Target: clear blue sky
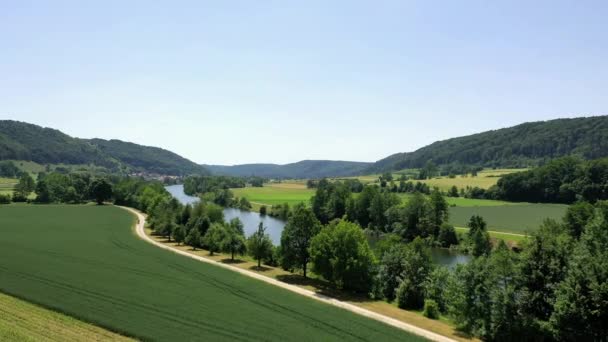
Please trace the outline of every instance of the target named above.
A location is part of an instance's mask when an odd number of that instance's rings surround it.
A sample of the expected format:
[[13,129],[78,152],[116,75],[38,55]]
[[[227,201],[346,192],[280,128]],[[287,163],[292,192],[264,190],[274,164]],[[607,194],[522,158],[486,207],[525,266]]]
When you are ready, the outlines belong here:
[[255,162],[291,162],[303,159],[329,159],[374,161],[395,152],[410,151],[437,140],[544,119],[608,114],[608,1],[383,1],[172,1],[162,4],[156,1],[14,1],[0,1],[0,119],[16,119],[59,129],[73,136],[115,138],[167,148],[199,163],[233,164]]

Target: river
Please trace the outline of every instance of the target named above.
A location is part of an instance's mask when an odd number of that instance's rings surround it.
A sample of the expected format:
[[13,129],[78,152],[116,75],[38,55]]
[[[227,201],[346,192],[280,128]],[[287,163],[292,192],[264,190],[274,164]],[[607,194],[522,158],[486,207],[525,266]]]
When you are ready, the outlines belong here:
[[[224,219],[228,221],[237,217],[243,222],[246,237],[253,234],[257,229],[260,222],[263,222],[267,229],[266,231],[270,236],[275,245],[279,245],[282,231],[285,225],[284,221],[275,218],[267,215],[263,216],[256,212],[246,211],[234,208],[224,208]],[[466,263],[470,260],[470,256],[462,254],[452,250],[437,248],[431,248],[431,256],[434,263],[452,268],[459,264]],[[171,194],[183,204],[192,204],[198,202],[199,198],[185,194],[183,190],[183,185],[179,184],[165,187]]]

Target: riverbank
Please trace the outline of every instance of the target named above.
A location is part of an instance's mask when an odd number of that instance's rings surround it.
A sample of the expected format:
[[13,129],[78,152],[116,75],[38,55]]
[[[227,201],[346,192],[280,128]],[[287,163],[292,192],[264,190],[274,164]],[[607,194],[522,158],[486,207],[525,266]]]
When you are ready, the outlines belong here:
[[[248,257],[240,257],[232,261],[228,255],[217,253],[210,257],[208,251],[199,249],[195,251],[189,246],[182,245],[178,246],[175,242],[170,242],[163,237],[152,235],[150,229],[144,227],[142,223],[145,219],[142,214],[131,209],[125,208],[137,214],[140,219],[137,228],[138,236],[160,247],[206,262],[210,262],[222,267],[228,268],[232,270],[299,293],[306,296],[348,309],[359,314],[371,313],[370,318],[378,319],[378,316],[384,316],[389,320],[384,322],[399,327],[417,334],[417,330],[427,330],[431,335],[420,335],[438,341],[472,341],[474,340],[463,336],[446,319],[432,320],[425,317],[419,312],[399,309],[396,305],[382,301],[372,300],[364,296],[359,296],[336,290],[328,283],[322,280],[314,278],[304,278],[298,274],[289,272],[276,267],[264,266],[258,268],[257,263]],[[412,330],[407,330],[410,325]],[[433,335],[439,335],[432,338]]]

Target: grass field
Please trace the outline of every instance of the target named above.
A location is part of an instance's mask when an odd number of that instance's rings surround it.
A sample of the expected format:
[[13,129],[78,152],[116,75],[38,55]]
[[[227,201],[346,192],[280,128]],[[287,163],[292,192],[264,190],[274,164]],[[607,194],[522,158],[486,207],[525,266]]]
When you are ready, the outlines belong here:
[[307,189],[305,185],[300,183],[272,183],[268,184],[265,184],[264,187],[251,187],[231,189],[236,197],[246,197],[250,202],[261,203],[269,205],[274,205],[288,203],[290,206],[302,202],[308,203],[310,199],[315,193],[314,189]]
[[[515,172],[524,171],[527,169],[485,169],[477,173],[479,174],[474,177],[469,176],[465,177],[459,175],[453,178],[445,176],[424,180],[410,180],[412,181],[425,183],[432,187],[437,187],[444,191],[448,190],[454,185],[459,188],[474,187],[478,187],[486,189],[496,184],[500,176]],[[356,178],[365,183],[374,183],[379,181],[380,174],[369,175],[350,177],[348,178]],[[397,183],[401,173],[393,173],[393,177]],[[411,175],[413,171],[409,170],[406,174]]]
[[254,340],[281,341],[296,339],[316,341],[334,340],[397,341],[422,339],[386,325],[325,304],[308,299],[287,291],[215,266],[198,262],[155,247],[136,237],[132,229],[135,218],[125,211],[111,206],[57,206],[9,205],[0,207],[0,291],[13,295],[126,335],[146,340],[172,341],[187,340],[232,341]]
[[525,203],[500,206],[458,207],[450,207],[450,223],[456,226],[465,227],[472,215],[481,215],[488,224],[488,229],[501,232],[521,234],[529,233],[537,229],[543,221],[547,218],[558,220],[562,219],[567,209],[567,205],[551,204],[541,204]]
[[131,339],[104,329],[78,320],[60,313],[49,310],[43,308],[19,299],[0,293],[0,341],[44,341],[72,341],[76,342],[99,341],[134,341]]
[[16,185],[18,181],[17,179],[7,178],[0,178],[0,194],[12,194],[14,186]]

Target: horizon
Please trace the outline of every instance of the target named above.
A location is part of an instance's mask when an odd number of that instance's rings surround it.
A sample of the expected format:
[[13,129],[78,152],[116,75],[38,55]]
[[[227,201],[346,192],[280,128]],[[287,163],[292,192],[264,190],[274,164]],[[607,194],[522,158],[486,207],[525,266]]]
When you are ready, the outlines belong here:
[[168,6],[143,2],[90,4],[65,1],[48,4],[0,4],[0,36],[4,53],[0,57],[0,104],[0,119],[13,119],[53,128],[79,138],[117,139],[167,149],[199,164],[234,165],[257,163],[287,164],[303,160],[336,160],[373,162],[398,152],[410,152],[437,141],[530,122],[608,113],[608,101],[603,90],[608,73],[608,24],[602,19],[608,4],[599,1],[582,4],[561,2],[443,3],[387,1],[373,4],[364,2],[246,3],[234,5],[186,1]]

